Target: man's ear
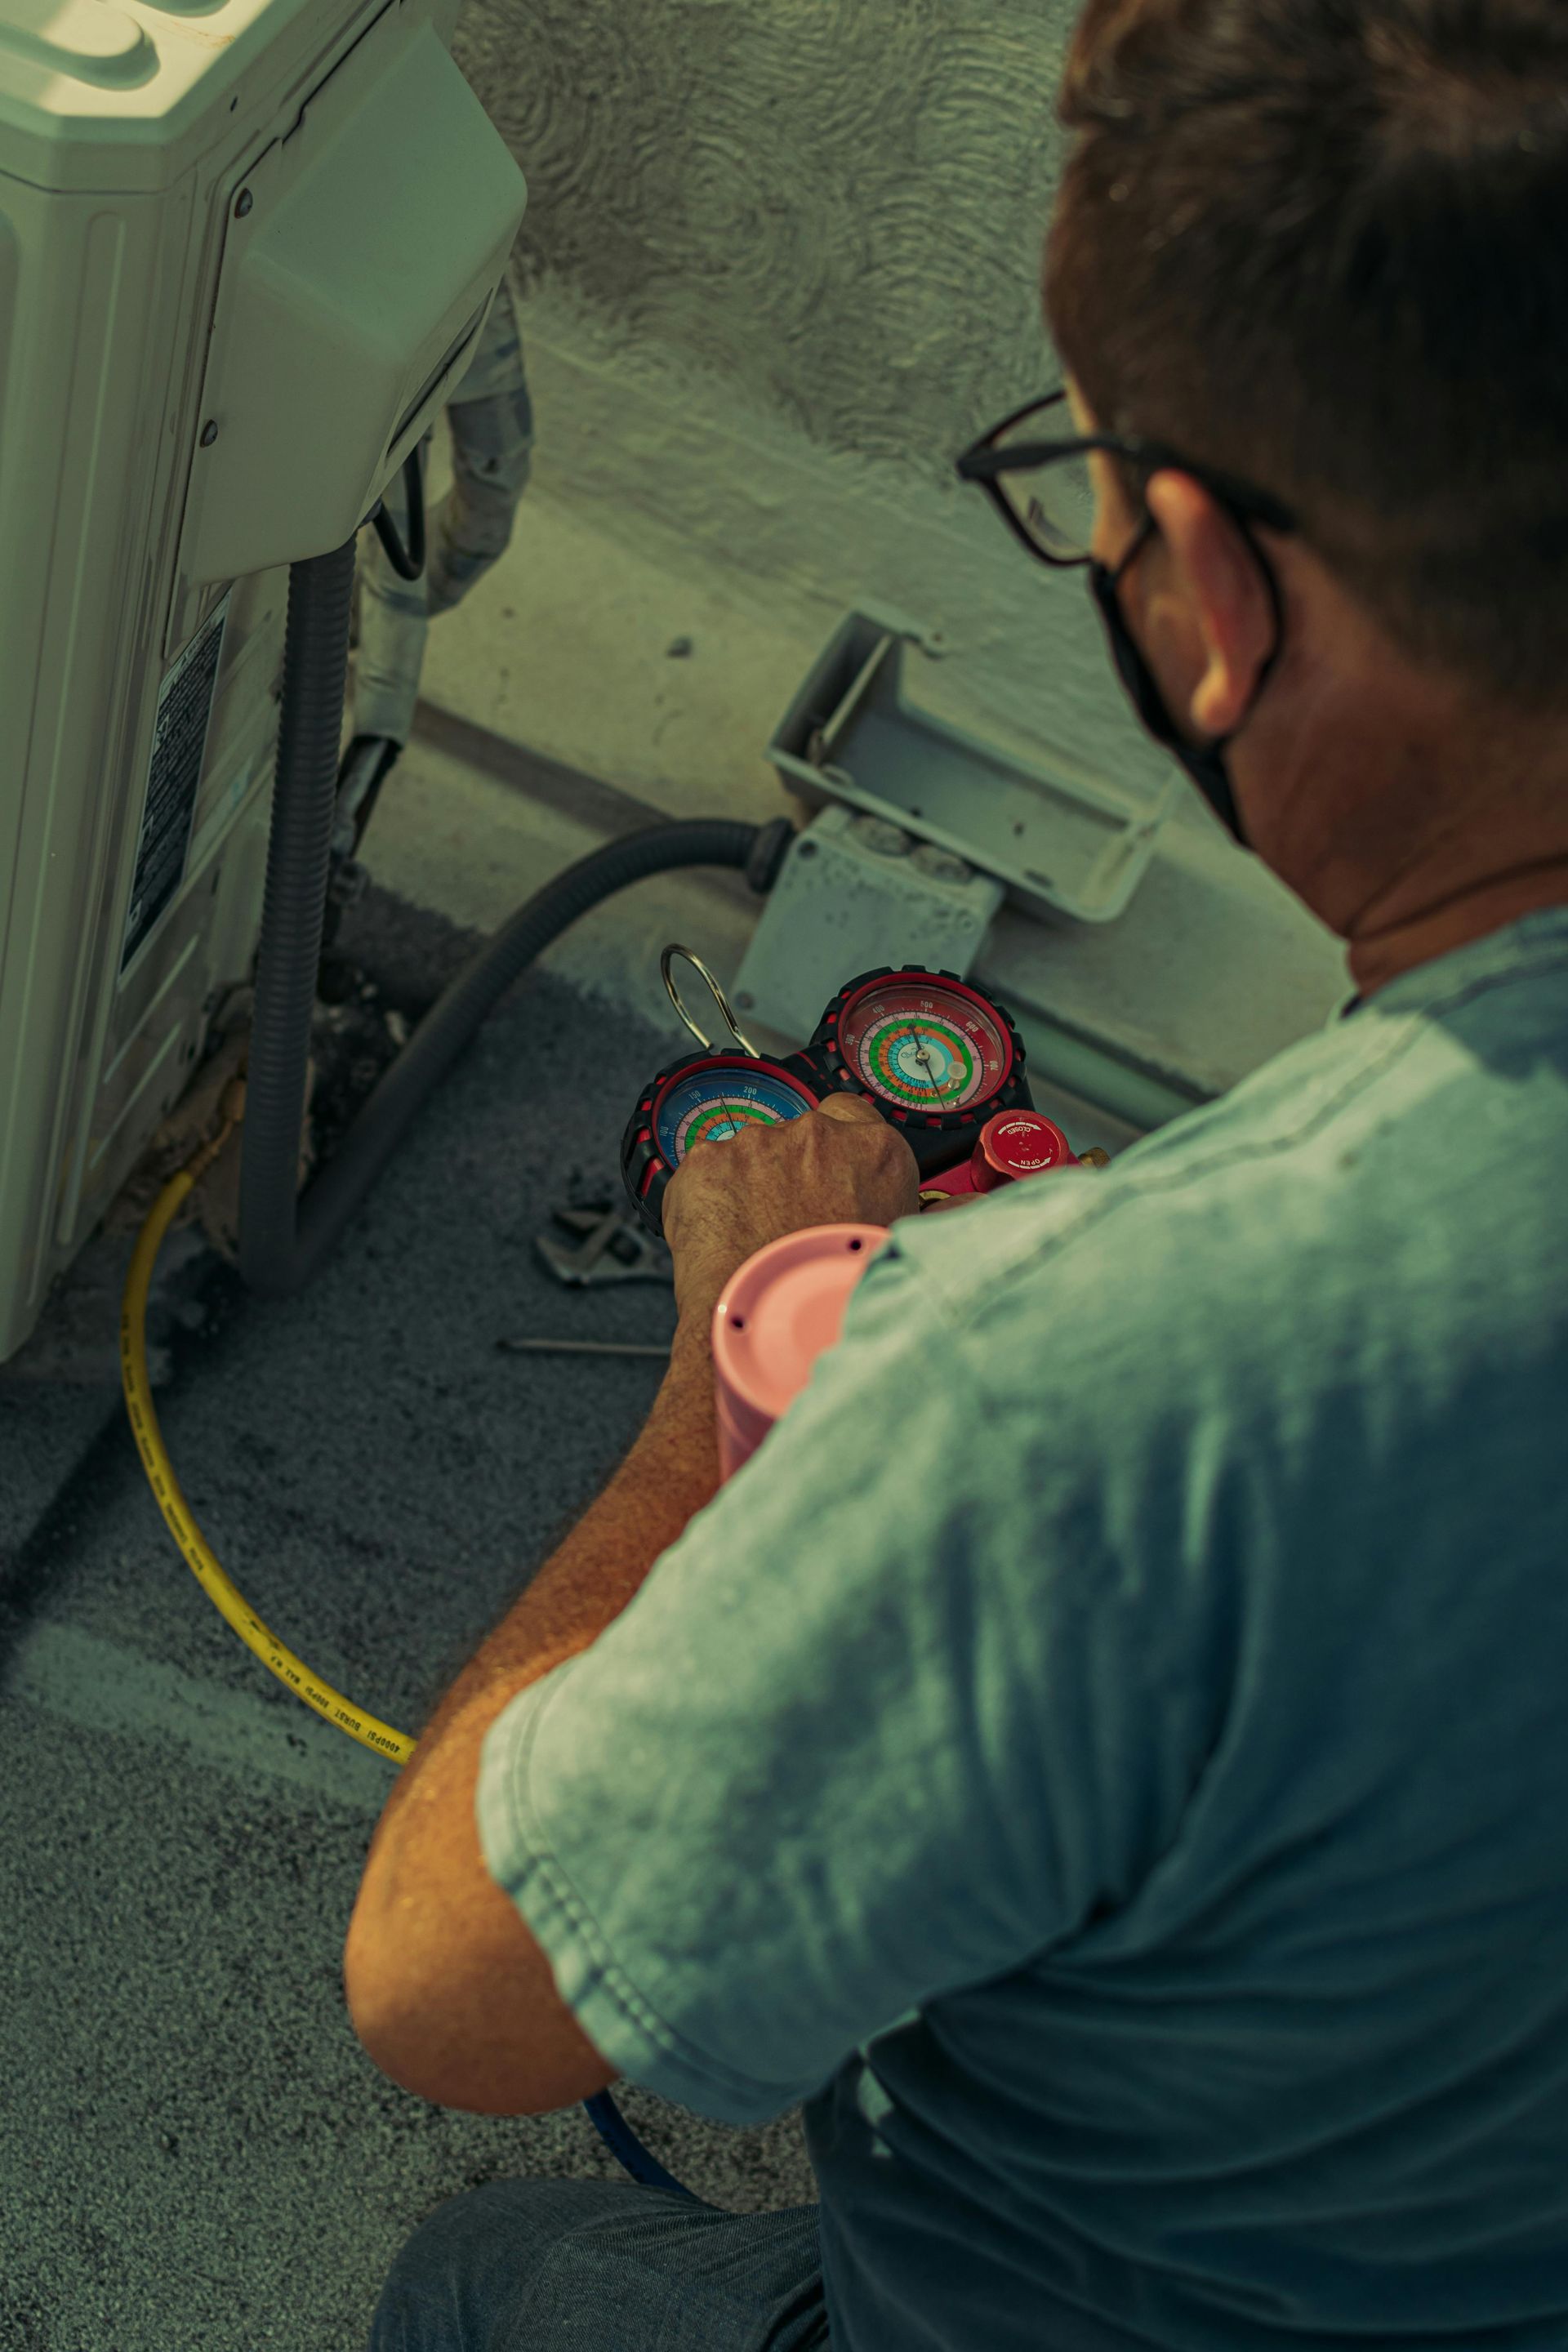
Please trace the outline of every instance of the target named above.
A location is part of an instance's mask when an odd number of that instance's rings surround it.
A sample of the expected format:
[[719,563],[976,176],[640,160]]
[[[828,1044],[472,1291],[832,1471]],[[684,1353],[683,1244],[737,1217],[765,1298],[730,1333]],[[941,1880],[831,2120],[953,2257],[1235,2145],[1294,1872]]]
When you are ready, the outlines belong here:
[[1276,640],[1274,607],[1254,554],[1238,525],[1198,482],[1176,471],[1163,471],[1152,478],[1145,495],[1148,509],[1158,526],[1166,554],[1163,589],[1152,601],[1156,607],[1168,597],[1176,607],[1151,616],[1173,628],[1194,682],[1173,714],[1200,739],[1224,739],[1240,723],[1251,702],[1259,675]]

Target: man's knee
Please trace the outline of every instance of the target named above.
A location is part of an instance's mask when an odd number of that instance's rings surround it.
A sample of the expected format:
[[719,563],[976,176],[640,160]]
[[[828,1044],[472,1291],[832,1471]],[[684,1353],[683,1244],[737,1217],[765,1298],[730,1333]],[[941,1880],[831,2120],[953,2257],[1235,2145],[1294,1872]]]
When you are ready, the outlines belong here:
[[448,2199],[430,2214],[404,2246],[387,2277],[374,2321],[367,2352],[508,2352],[550,2254],[561,2242],[637,2189],[618,2184],[570,2179],[504,2179]]

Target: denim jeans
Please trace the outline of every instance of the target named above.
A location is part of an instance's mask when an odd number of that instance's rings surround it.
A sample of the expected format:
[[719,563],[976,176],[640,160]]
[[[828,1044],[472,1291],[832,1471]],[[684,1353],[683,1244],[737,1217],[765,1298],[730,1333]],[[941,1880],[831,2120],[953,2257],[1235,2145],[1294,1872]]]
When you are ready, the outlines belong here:
[[416,2231],[393,2266],[373,2323],[368,2352],[817,2352],[828,2344],[815,2205],[761,2214],[737,2214],[635,2183],[521,2179],[495,2180],[441,2205]]

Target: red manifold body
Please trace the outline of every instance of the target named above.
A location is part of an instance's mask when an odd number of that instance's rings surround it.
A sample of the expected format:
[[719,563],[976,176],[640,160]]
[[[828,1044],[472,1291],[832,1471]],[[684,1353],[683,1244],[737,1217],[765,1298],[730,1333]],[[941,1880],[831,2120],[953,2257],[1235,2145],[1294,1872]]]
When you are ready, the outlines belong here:
[[985,1124],[970,1157],[942,1175],[922,1181],[921,1198],[939,1193],[954,1199],[989,1192],[1013,1182],[1080,1164],[1062,1130],[1052,1121],[1032,1109],[1017,1108],[997,1113]]

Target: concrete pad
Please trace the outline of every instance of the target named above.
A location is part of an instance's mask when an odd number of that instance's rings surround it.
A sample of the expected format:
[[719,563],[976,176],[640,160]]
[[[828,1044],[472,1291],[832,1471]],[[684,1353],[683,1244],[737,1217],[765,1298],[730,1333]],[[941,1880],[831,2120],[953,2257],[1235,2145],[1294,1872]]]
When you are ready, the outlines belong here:
[[[0,1830],[11,1864],[0,1944],[7,2097],[0,2105],[0,2346],[71,2352],[315,2352],[363,2343],[383,2276],[404,2240],[444,2198],[504,2172],[616,2177],[581,2111],[533,2121],[469,2118],[415,2101],[379,2077],[354,2041],[341,1993],[341,1944],[391,1769],[306,1711],[230,1633],[168,1538],[123,1424],[41,1383],[24,1423],[0,1398],[0,1433],[23,1433],[37,1475],[10,1486],[8,1528],[26,1577],[0,1591]],[[543,974],[522,982],[424,1115],[338,1255],[306,1298],[263,1307],[210,1259],[172,1331],[161,1418],[177,1472],[217,1556],[273,1631],[354,1699],[416,1734],[447,1685],[620,1456],[652,1400],[657,1364],[503,1355],[498,1339],[547,1333],[660,1342],[674,1323],[669,1291],[644,1285],[584,1297],[554,1285],[532,1251],[555,1203],[613,1188],[623,1119],[668,1041]],[[637,2094],[626,2105],[650,2145],[689,2186],[738,2210],[799,2202],[814,2194],[796,2119],[737,2135]],[[411,911],[375,898],[344,944],[374,955],[405,999],[439,984],[440,937]],[[69,1508],[48,1516],[63,1478]]]

